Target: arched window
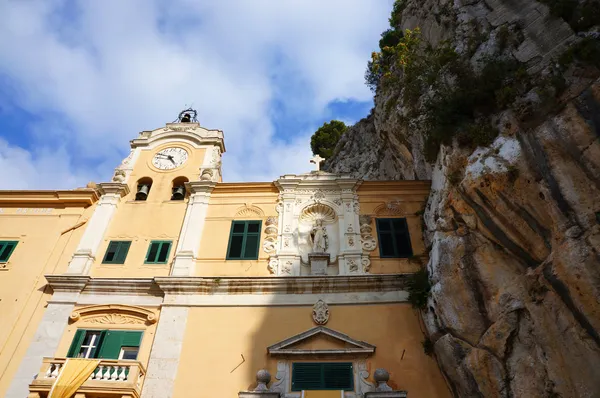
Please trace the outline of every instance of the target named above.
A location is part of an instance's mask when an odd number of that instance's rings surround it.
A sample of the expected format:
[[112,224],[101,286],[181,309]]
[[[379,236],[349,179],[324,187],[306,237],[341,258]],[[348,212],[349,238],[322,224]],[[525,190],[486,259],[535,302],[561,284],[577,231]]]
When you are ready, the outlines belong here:
[[146,200],[151,188],[152,184],[152,179],[148,177],[145,177],[138,180],[136,193],[135,200],[138,201],[144,201]]
[[171,200],[184,200],[186,195],[186,189],[185,184],[189,180],[185,177],[178,177],[173,180],[172,187],[172,193]]

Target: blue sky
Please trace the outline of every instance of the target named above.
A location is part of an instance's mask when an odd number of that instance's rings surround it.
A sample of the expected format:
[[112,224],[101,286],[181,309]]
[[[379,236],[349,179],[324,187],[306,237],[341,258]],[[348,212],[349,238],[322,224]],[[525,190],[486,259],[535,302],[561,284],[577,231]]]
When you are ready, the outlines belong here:
[[192,0],[162,1],[142,0],[77,1],[73,0],[0,0],[0,181],[0,189],[67,189],[83,186],[89,181],[109,181],[115,168],[129,151],[129,141],[140,131],[157,128],[173,120],[185,105],[193,104],[204,127],[224,130],[227,150],[223,159],[224,181],[270,181],[283,174],[310,171],[310,135],[323,123],[332,119],[354,122],[367,115],[372,105],[372,94],[364,84],[364,71],[371,52],[376,50],[380,33],[386,29],[393,0]]

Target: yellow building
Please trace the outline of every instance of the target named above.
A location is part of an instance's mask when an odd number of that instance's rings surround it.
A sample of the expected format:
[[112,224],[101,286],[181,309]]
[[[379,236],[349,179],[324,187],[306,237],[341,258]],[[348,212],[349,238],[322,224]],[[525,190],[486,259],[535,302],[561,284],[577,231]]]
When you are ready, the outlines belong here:
[[227,183],[221,180],[221,156],[225,151],[223,131],[206,129],[183,111],[177,123],[142,133],[131,141],[131,153],[115,170],[113,181],[71,191],[0,191],[0,323],[0,397],[15,398],[54,397],[149,397],[308,397],[315,396],[378,397],[451,397],[435,361],[423,353],[421,324],[418,315],[407,302],[406,277],[421,267],[417,257],[424,254],[420,214],[430,190],[428,181],[364,181],[319,171],[319,158],[312,159],[317,170],[297,175],[285,175],[273,182]]

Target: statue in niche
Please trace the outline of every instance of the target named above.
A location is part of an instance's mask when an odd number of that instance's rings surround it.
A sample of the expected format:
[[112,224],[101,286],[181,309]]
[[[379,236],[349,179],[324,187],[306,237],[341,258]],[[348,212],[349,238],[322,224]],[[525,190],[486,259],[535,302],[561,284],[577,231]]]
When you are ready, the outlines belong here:
[[314,225],[311,230],[310,235],[313,253],[326,253],[328,246],[328,238],[326,230],[321,219],[317,219]]

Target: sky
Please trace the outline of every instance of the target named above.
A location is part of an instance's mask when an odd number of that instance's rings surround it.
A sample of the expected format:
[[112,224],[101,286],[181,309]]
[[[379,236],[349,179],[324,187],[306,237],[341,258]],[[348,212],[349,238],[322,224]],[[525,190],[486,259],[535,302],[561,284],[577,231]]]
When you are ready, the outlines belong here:
[[223,157],[223,181],[271,181],[284,174],[310,171],[310,136],[322,123],[335,119],[351,124],[366,116],[372,107],[372,94],[364,83],[364,72],[372,51],[376,51],[381,32],[387,28],[393,0],[104,0],[100,1],[44,0],[0,0],[0,189],[71,189],[84,186],[90,181],[109,182],[115,169],[129,152],[129,142],[141,131],[159,128],[176,119],[179,112],[190,105],[197,110],[199,123],[206,128],[224,130],[226,151]]

